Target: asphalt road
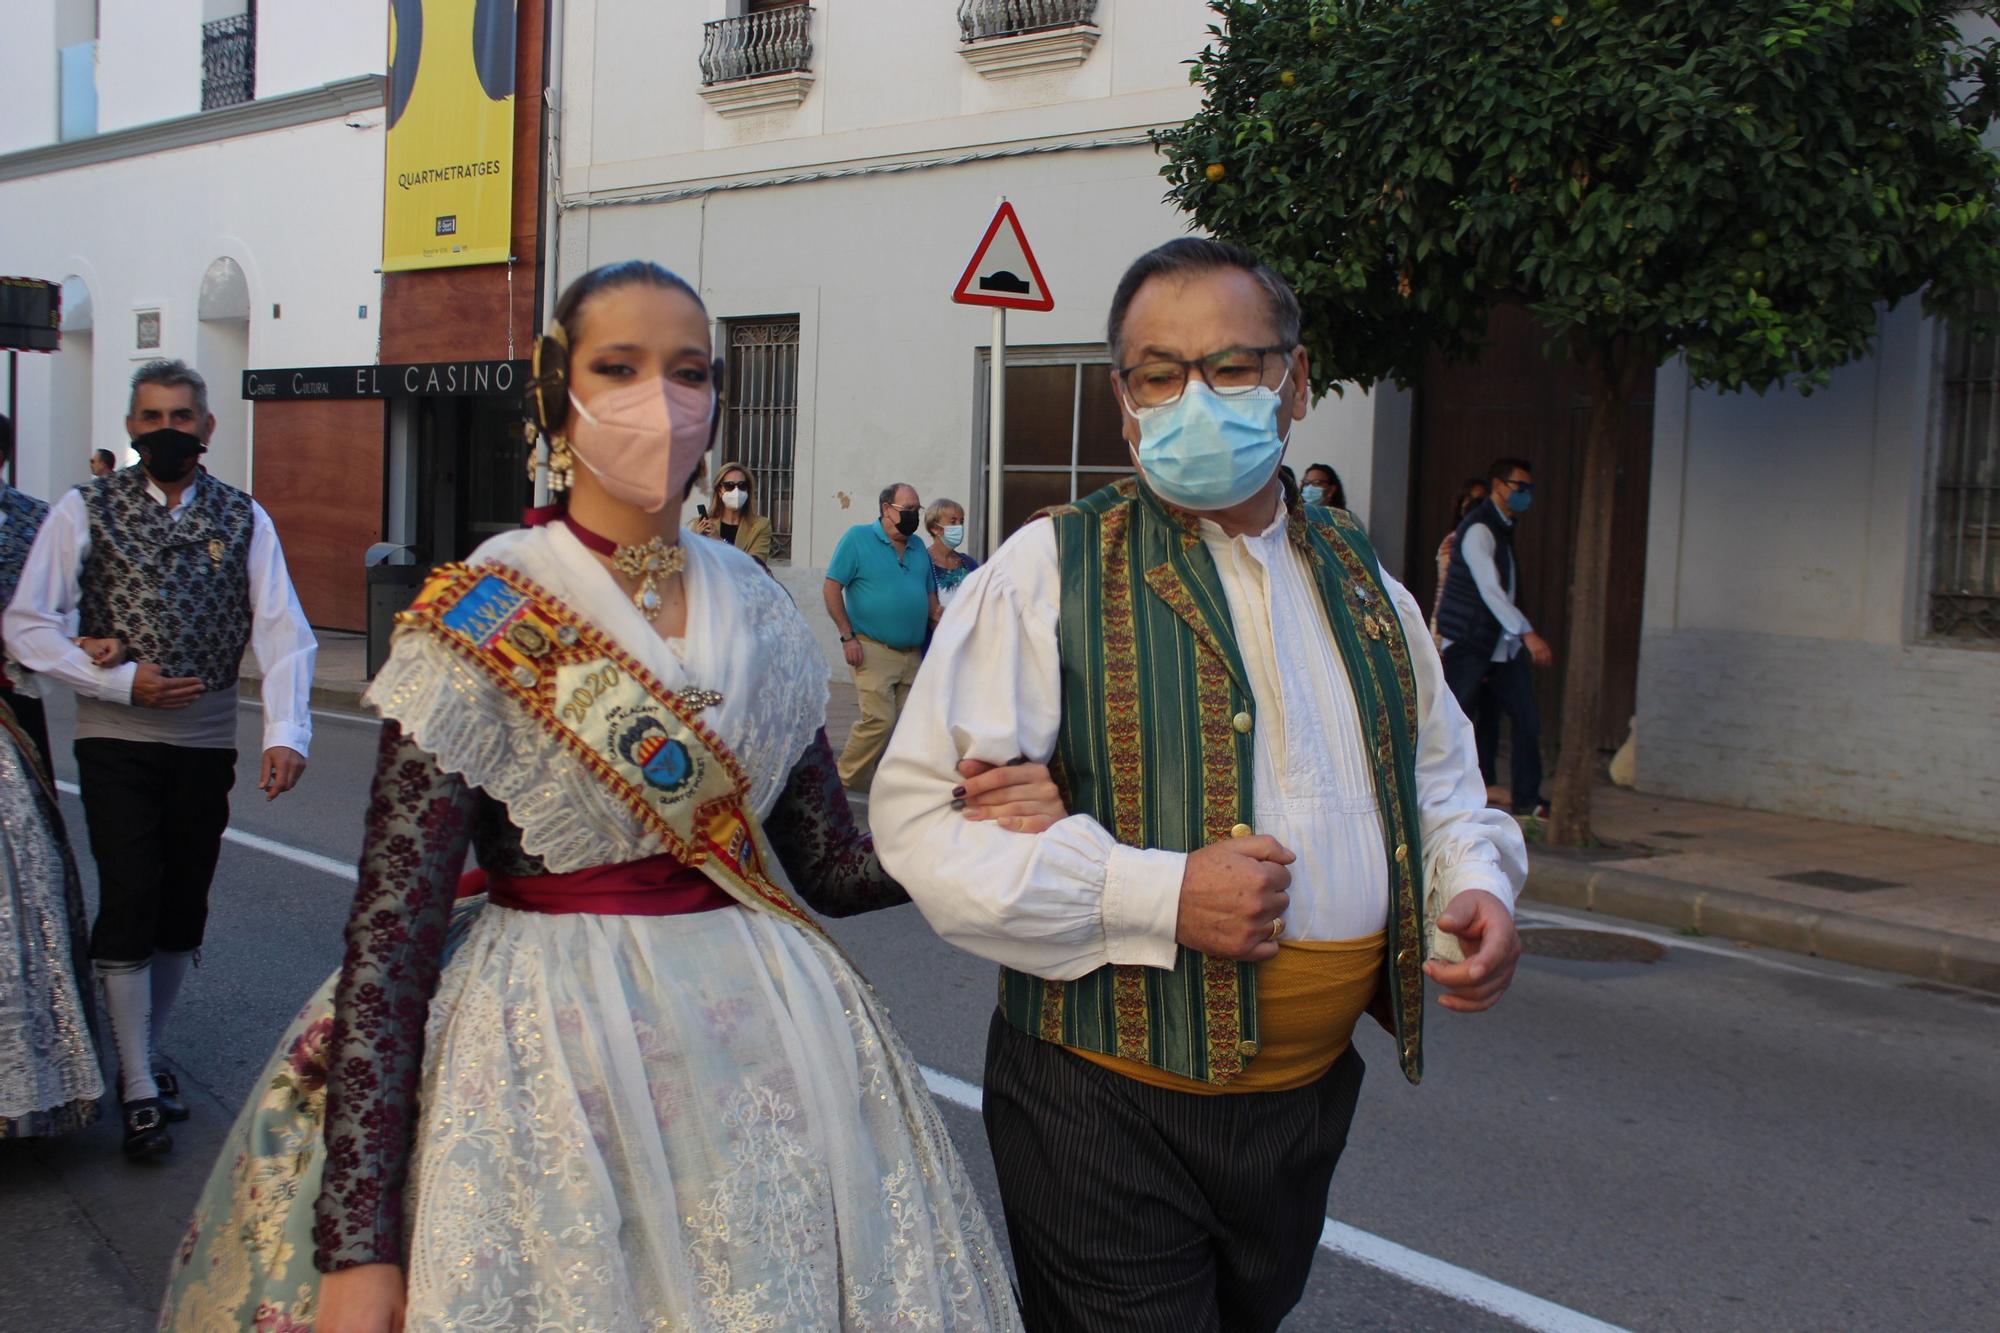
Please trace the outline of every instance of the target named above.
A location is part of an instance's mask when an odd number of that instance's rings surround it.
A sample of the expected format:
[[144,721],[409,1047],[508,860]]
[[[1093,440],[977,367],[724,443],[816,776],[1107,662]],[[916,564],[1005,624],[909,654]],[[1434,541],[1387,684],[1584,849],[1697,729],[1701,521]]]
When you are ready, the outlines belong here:
[[[1432,1009],[1425,1085],[1403,1083],[1386,1039],[1365,1022],[1360,1049],[1372,1068],[1329,1204],[1330,1237],[1288,1330],[1538,1328],[1941,1330],[2000,1328],[2000,1004],[1900,980],[1704,939],[1668,939],[1652,963],[1530,956],[1500,1009],[1472,1018]],[[167,1045],[197,1111],[164,1164],[133,1167],[119,1157],[112,1115],[73,1140],[0,1145],[0,1331],[147,1328],[184,1221],[231,1120],[289,1016],[335,964],[351,883],[333,870],[354,860],[373,748],[372,726],[322,718],[304,785],[272,804],[247,787],[260,715],[244,707],[242,774],[231,830],[324,858],[310,865],[239,840],[224,846],[203,967],[190,978]],[[944,1114],[997,1222],[999,1211],[979,1117],[957,1103],[976,1093],[994,970],[941,944],[906,907],[834,927],[945,1094]],[[1523,924],[1622,930],[1621,922],[1533,913]],[[51,728],[66,749],[70,710],[56,706]],[[80,806],[65,799],[75,845],[84,848]]]

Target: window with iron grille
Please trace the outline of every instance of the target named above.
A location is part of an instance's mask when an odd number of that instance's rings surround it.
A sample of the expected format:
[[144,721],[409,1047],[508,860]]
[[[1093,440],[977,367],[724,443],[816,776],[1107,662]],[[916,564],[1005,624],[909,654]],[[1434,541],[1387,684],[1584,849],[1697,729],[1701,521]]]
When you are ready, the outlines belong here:
[[202,110],[210,110],[250,101],[254,99],[255,45],[255,10],[253,5],[241,13],[207,22],[202,25]]
[[797,314],[728,321],[725,326],[727,369],[723,419],[718,437],[716,469],[731,461],[750,471],[755,505],[772,524],[772,560],[790,560],[792,549],[795,447],[798,406],[798,363],[800,324]]
[[1098,0],[962,0],[957,11],[963,41],[970,42],[987,38],[1016,35],[1056,28],[1091,24],[1094,20]]
[[[1963,642],[2000,643],[2000,337],[1978,336],[1967,328],[1952,327],[1947,336],[1944,409],[1937,457],[1929,602],[1929,630],[1935,637]],[[2000,294],[1989,294],[1980,301],[1984,311],[2000,311]]]
[[[1086,495],[1131,473],[1130,453],[1121,433],[1121,420],[1111,379],[1112,362],[1107,348],[1100,345],[1081,347],[1009,347],[1007,353],[1001,508],[1003,534],[1011,533],[1041,509]],[[984,401],[990,381],[990,353],[980,354],[974,493],[984,502],[989,414]],[[976,531],[985,532],[983,517]]]

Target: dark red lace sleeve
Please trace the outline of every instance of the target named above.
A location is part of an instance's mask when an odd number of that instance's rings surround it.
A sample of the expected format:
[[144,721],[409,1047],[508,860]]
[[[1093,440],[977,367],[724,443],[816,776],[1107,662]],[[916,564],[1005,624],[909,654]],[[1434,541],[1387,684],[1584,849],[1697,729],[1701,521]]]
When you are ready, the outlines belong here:
[[764,822],[766,833],[799,896],[812,908],[826,916],[847,916],[908,903],[908,893],[886,873],[874,851],[872,837],[858,826],[838,776],[835,757],[822,728],[794,766],[776,806]]
[[323,1273],[375,1262],[401,1263],[403,1196],[412,1141],[426,1017],[439,975],[448,919],[479,797],[460,777],[443,773],[431,757],[388,721],[382,728],[354,903],[346,930],[346,951],[337,990],[325,1113],[326,1166],[315,1218],[315,1264]]

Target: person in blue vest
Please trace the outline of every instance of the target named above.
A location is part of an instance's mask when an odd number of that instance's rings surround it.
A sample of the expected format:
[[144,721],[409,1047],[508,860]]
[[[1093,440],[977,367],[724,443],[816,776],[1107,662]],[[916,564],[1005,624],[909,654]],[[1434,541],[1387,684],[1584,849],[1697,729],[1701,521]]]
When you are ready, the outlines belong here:
[[1531,466],[1523,459],[1503,456],[1489,468],[1487,497],[1470,508],[1459,524],[1447,566],[1436,618],[1446,679],[1462,710],[1476,716],[1482,684],[1487,688],[1486,700],[1506,714],[1511,736],[1511,802],[1515,815],[1547,815],[1539,792],[1543,776],[1537,703],[1530,667],[1547,669],[1553,661],[1552,651],[1516,604],[1519,581],[1514,549],[1514,524],[1529,510],[1534,491]]
[[[1186,236],[1139,257],[1116,285],[1106,330],[1133,474],[1025,524],[955,591],[870,793],[877,851],[942,938],[1002,965],[999,1004],[988,1031],[983,1108],[1029,1329],[1275,1331],[1307,1283],[1364,1071],[1350,1034],[1365,1011],[1391,1031],[1405,1078],[1421,1076],[1427,982],[1455,1015],[1489,1009],[1509,986],[1519,949],[1510,907],[1526,874],[1525,846],[1516,821],[1487,805],[1468,724],[1448,690],[1419,605],[1382,567],[1348,510],[1291,501],[1279,472],[1287,439],[1309,408],[1311,382],[1296,294],[1254,254],[1218,241]],[[1070,817],[1011,843],[989,818],[963,818],[962,761],[1046,760]]]

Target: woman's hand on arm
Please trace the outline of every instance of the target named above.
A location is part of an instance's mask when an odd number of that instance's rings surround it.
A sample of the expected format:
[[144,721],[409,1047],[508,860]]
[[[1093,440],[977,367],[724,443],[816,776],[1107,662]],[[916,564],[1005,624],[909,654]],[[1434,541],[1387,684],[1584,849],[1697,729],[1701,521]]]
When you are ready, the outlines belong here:
[[968,759],[957,766],[963,782],[954,790],[954,804],[968,820],[991,821],[1009,831],[1033,834],[1046,830],[1070,814],[1047,766],[1022,760],[999,766]]
[[402,1333],[405,1311],[405,1280],[401,1268],[395,1264],[374,1263],[355,1266],[322,1276],[316,1326],[317,1333]]

